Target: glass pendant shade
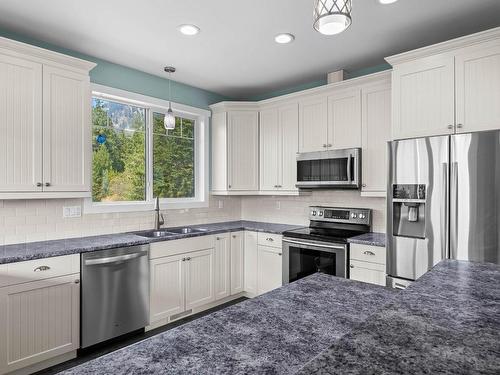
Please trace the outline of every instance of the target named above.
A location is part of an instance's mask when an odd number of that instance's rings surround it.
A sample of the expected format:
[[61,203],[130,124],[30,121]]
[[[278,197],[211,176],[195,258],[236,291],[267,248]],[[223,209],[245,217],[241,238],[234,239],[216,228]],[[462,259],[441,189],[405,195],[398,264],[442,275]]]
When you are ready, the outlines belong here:
[[314,0],[313,20],[314,22],[313,26],[319,33],[326,35],[333,35],[338,34],[346,30],[351,24],[352,20],[351,16],[352,6],[352,0]]
[[166,130],[170,130],[175,129],[175,117],[171,108],[169,106],[169,108],[164,118],[164,126]]

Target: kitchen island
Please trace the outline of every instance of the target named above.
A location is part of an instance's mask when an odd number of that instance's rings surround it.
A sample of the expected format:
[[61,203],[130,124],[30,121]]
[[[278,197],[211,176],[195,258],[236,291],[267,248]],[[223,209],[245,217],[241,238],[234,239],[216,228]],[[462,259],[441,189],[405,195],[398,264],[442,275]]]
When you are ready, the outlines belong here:
[[320,274],[311,276],[256,298],[230,307],[66,371],[64,374],[236,374],[250,373],[293,374],[433,374],[500,374],[500,267],[496,265],[453,261],[443,261],[406,290],[399,292],[386,288]]

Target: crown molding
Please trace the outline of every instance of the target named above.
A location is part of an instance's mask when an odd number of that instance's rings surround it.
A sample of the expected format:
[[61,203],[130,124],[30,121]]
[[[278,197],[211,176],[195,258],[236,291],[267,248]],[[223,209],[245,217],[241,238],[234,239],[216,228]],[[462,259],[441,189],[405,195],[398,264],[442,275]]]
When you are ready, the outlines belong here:
[[96,63],[77,58],[28,44],[12,40],[4,37],[0,37],[0,48],[2,52],[15,57],[27,58],[42,63],[54,65],[64,66],[65,69],[72,68],[76,71],[89,73],[88,72],[98,65]]
[[476,44],[482,43],[500,38],[500,27],[492,29],[446,41],[414,50],[390,56],[385,58],[386,61],[393,66],[399,64],[416,59],[423,58],[438,54],[445,53]]

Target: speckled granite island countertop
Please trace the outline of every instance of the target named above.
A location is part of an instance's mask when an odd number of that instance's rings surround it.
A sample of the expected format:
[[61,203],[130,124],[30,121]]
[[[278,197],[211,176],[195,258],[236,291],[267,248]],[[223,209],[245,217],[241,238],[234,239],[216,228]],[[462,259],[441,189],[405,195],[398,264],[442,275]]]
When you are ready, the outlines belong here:
[[372,233],[367,233],[357,236],[349,238],[348,241],[350,243],[360,244],[372,246],[385,247],[386,245],[386,234],[384,233],[370,232]]
[[[36,242],[7,245],[0,246],[0,264],[10,263],[29,260],[87,252],[112,248],[137,245],[160,241],[166,241],[233,231],[246,230],[280,234],[285,230],[294,229],[298,227],[297,225],[278,224],[249,221],[233,221],[231,222],[225,222],[209,224],[196,225],[190,226],[196,228],[202,228],[206,230],[200,233],[178,234],[167,237],[159,238],[148,238],[142,237],[133,233],[124,233],[56,240]],[[161,228],[167,231],[168,228]]]
[[473,263],[447,260],[442,262],[407,289],[399,294],[398,298],[389,303],[342,338],[304,367],[300,374],[465,374],[500,374],[500,265]]
[[256,298],[248,300],[203,317],[63,372],[68,375],[97,374],[248,374],[291,374],[301,369],[304,364],[354,328],[382,306],[398,296],[398,292],[386,288],[339,278],[323,274],[315,274]]

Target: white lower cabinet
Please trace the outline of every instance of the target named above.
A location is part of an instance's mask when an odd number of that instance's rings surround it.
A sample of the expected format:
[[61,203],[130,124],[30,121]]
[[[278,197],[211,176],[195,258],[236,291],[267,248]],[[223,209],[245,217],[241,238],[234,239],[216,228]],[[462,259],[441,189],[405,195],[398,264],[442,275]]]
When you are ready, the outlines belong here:
[[214,257],[215,270],[214,274],[215,286],[215,299],[218,300],[227,297],[231,294],[231,276],[230,272],[231,262],[231,243],[229,234],[221,234],[216,237]]
[[245,246],[244,255],[244,289],[247,294],[252,297],[257,295],[257,280],[258,258],[257,245],[258,241],[257,232],[245,231],[244,236],[244,248]]
[[258,295],[265,293],[282,286],[282,257],[281,248],[270,247],[266,246],[258,245]]
[[188,310],[207,304],[215,300],[214,287],[214,249],[209,249],[186,254],[184,268],[185,266],[185,291],[186,295],[185,300],[185,308]]
[[[53,359],[76,350],[79,346],[80,314],[79,308],[80,300],[80,294],[79,273],[69,274],[72,270],[71,266],[62,272],[62,276],[52,277],[44,279],[40,276],[44,271],[34,273],[32,266],[32,261],[0,266],[0,281],[17,279],[18,283],[0,288],[0,375]],[[33,281],[25,277],[23,283],[19,282],[21,278],[15,276],[18,272],[26,277],[28,270],[36,276]]]
[[231,281],[230,294],[233,295],[240,293],[244,291],[244,256],[245,252],[244,241],[244,232],[231,233],[230,246],[230,279]]
[[350,244],[350,279],[384,286],[386,285],[386,251],[385,247],[381,247],[358,244]]

